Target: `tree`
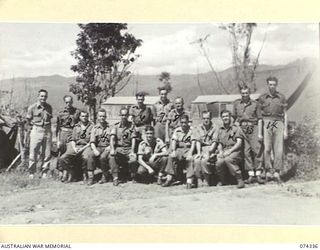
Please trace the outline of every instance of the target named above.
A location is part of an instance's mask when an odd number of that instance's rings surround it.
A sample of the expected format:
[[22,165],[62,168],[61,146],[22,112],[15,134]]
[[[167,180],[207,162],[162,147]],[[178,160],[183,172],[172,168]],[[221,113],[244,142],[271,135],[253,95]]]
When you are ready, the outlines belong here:
[[162,87],[164,87],[166,89],[168,93],[172,91],[172,88],[170,80],[171,76],[170,78],[170,73],[166,72],[161,72],[160,76],[159,77],[159,81],[162,82],[163,86],[157,88],[160,89]]
[[260,56],[266,37],[266,32],[265,34],[261,48],[255,59],[254,60],[251,51],[251,40],[254,29],[257,25],[256,23],[232,23],[225,25],[221,25],[220,28],[228,31],[231,37],[231,41],[232,57],[234,73],[234,80],[237,84],[239,88],[246,86],[250,88],[252,92],[256,92],[255,75],[256,69],[258,65]]
[[77,48],[71,54],[77,60],[77,64],[71,66],[71,70],[77,73],[76,83],[70,84],[70,91],[77,96],[78,100],[82,101],[89,109],[90,116],[95,122],[95,115],[96,107],[106,100],[108,97],[113,96],[120,92],[128,83],[132,76],[132,72],[129,69],[139,56],[134,52],[142,43],[142,39],[137,39],[131,34],[127,32],[127,23],[90,23],[88,24],[78,24],[80,31],[76,40]]

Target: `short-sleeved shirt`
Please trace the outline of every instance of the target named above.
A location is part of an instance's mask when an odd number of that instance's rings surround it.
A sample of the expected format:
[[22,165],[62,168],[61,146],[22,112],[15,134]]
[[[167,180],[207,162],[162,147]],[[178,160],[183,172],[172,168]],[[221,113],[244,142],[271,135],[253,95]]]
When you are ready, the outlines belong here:
[[166,100],[168,101],[162,102],[164,101],[160,100],[153,105],[153,115],[155,118],[156,122],[164,125],[166,123],[166,119],[169,113],[174,107],[173,103],[168,99]]
[[259,103],[259,102],[250,99],[246,104],[242,99],[238,99],[234,102],[233,107],[233,114],[235,118],[238,122],[248,121],[253,122],[257,122],[260,118],[261,120],[261,107]]
[[182,127],[179,127],[174,130],[171,140],[175,140],[177,144],[177,147],[190,147],[193,139],[192,132],[192,127],[189,128],[187,132],[183,131]]
[[111,127],[110,127],[108,123],[107,123],[103,125],[99,123],[95,125],[92,130],[90,139],[90,143],[94,143],[97,147],[107,147],[111,144],[110,143]]
[[130,107],[129,114],[130,115],[132,116],[132,120],[135,125],[139,127],[139,126],[150,125],[153,120],[153,116],[151,108],[150,108],[145,105],[141,108],[137,105],[134,105]]
[[136,132],[134,127],[132,123],[130,122],[126,123],[128,124],[123,124],[120,122],[115,124],[111,131],[111,135],[115,135],[116,136],[117,144],[118,147],[131,147],[133,138],[136,138]]
[[43,105],[38,102],[29,106],[27,114],[27,118],[31,120],[31,124],[38,126],[46,126],[51,124],[52,112],[52,108],[50,104],[46,103],[43,104]]
[[157,153],[163,152],[167,150],[166,145],[162,140],[158,138],[154,138],[154,140],[150,143],[146,140],[141,141],[138,148],[138,155],[142,155],[146,156],[151,157],[152,154]]
[[210,146],[213,144],[214,140],[217,136],[218,129],[211,123],[211,125],[209,129],[207,130],[204,125],[200,125],[196,127],[193,131],[192,135],[192,139],[200,142],[202,146]]
[[264,94],[259,97],[259,102],[261,106],[261,113],[263,117],[268,117],[283,118],[284,116],[284,112],[287,106],[287,102],[285,96],[279,92],[275,92],[277,93],[273,96],[272,96],[268,93]]
[[79,117],[80,113],[79,110],[74,107],[69,108],[71,109],[65,108],[58,113],[57,120],[57,124],[58,124],[60,128],[65,128],[72,129],[79,121]]
[[221,126],[216,134],[217,136],[213,140],[219,143],[224,147],[222,148],[230,148],[236,144],[238,138],[243,140],[244,139],[244,135],[240,127],[233,124],[228,128],[223,127],[225,126]]
[[90,141],[91,133],[93,126],[94,125],[90,122],[88,122],[88,124],[84,127],[82,127],[81,123],[79,123],[74,126],[72,136],[71,141],[73,141],[77,144],[75,145],[85,145],[89,143]]
[[182,113],[178,113],[176,109],[174,109],[169,112],[167,117],[167,121],[169,121],[169,128],[171,129],[175,129],[181,126],[180,119],[182,115],[189,115],[184,109]]

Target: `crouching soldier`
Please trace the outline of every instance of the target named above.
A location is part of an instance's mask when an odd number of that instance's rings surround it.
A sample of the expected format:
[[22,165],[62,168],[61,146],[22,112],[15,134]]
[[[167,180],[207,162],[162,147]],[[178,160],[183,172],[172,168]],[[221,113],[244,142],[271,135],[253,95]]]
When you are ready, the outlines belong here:
[[194,159],[194,164],[196,177],[201,180],[203,177],[207,185],[210,186],[214,184],[214,180],[215,166],[216,155],[213,151],[213,146],[214,138],[216,138],[217,128],[213,124],[211,120],[212,118],[210,111],[203,111],[202,116],[203,124],[194,129],[193,133],[193,137],[196,141],[196,145],[197,153]]
[[80,159],[83,173],[86,178],[86,174],[89,155],[91,153],[90,144],[90,140],[91,132],[93,125],[88,119],[89,116],[87,112],[81,110],[79,119],[81,120],[76,124],[73,129],[70,143],[67,147],[66,151],[59,159],[59,166],[61,166],[63,173],[62,182],[68,182],[72,181],[74,174],[76,166],[76,161]]
[[121,121],[114,126],[111,132],[111,136],[110,138],[111,144],[116,146],[111,150],[110,155],[110,165],[112,173],[114,177],[118,177],[119,173],[120,173],[126,176],[127,179],[129,174],[133,175],[133,170],[136,163],[136,155],[134,152],[136,145],[136,133],[134,127],[132,123],[128,121],[129,112],[125,107],[120,110]]
[[[88,185],[94,184],[94,171],[98,166],[102,172],[102,176],[99,182],[101,184],[106,183],[108,178],[110,168],[109,163],[109,159],[110,151],[114,149],[114,145],[110,143],[111,128],[110,127],[106,120],[106,111],[103,109],[99,109],[97,116],[97,124],[93,127],[91,135],[90,141],[92,152],[89,157],[88,166]],[[117,186],[118,184],[118,175],[113,176],[114,185]]]
[[168,154],[167,149],[165,143],[161,139],[154,136],[155,132],[153,126],[146,126],[145,131],[145,139],[139,144],[138,151],[138,160],[139,166],[137,170],[136,176],[136,180],[143,180],[143,177],[146,181],[148,177],[152,177],[154,174],[158,174],[158,184],[162,184],[161,182],[163,173],[167,163],[167,158]]
[[168,161],[167,165],[165,169],[166,177],[166,182],[161,186],[167,187],[172,184],[174,179],[181,181],[183,180],[182,177],[183,170],[186,170],[187,184],[187,188],[197,187],[195,183],[193,183],[194,179],[193,158],[193,152],[195,148],[195,142],[192,138],[192,130],[189,124],[189,117],[186,115],[182,115],[180,119],[181,126],[176,129],[173,133],[170,146],[172,151],[169,155]]
[[242,160],[241,154],[242,148],[242,144],[244,136],[242,130],[237,126],[231,123],[231,112],[226,110],[221,112],[221,116],[223,124],[218,131],[217,136],[214,141],[213,151],[218,145],[218,152],[216,166],[219,177],[222,184],[226,184],[226,171],[228,170],[231,175],[237,179],[237,188],[244,188],[244,182],[242,178],[242,174],[240,168],[240,164]]

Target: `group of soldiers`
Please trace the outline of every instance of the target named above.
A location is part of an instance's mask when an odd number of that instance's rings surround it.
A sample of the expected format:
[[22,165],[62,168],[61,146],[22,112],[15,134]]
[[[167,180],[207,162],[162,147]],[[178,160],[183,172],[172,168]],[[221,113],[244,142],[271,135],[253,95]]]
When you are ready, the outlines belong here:
[[[257,182],[263,185],[266,181],[273,180],[280,182],[280,172],[283,167],[283,153],[284,141],[288,135],[287,128],[286,101],[285,96],[277,91],[278,79],[270,76],[267,81],[268,92],[255,101],[250,98],[250,89],[246,87],[240,89],[241,98],[235,101],[233,113],[227,110],[220,111],[220,122],[213,122],[211,111],[203,111],[201,124],[195,126],[184,107],[184,101],[182,97],[176,97],[173,103],[167,97],[167,91],[164,87],[159,89],[160,100],[151,107],[144,105],[145,96],[142,92],[136,94],[137,104],[129,108],[123,107],[120,111],[120,122],[113,125],[109,124],[106,110],[100,108],[97,112],[97,120],[95,124],[90,121],[88,112],[73,107],[73,98],[68,95],[64,96],[65,108],[58,113],[57,120],[56,135],[59,152],[57,167],[60,173],[60,180],[66,183],[71,182],[75,179],[76,173],[81,173],[83,181],[89,185],[96,183],[94,172],[98,167],[102,171],[101,179],[97,181],[102,184],[112,180],[114,186],[118,186],[122,181],[143,182],[147,183],[155,182],[163,187],[167,187],[180,183],[185,183],[188,189],[197,187],[201,181],[202,185],[213,186],[225,185],[234,183],[239,188],[243,188],[245,184]],[[28,108],[27,119],[32,127],[30,135],[30,150],[28,170],[31,178],[36,173],[45,174],[50,162],[52,137],[51,123],[52,115],[52,108],[47,102],[48,92],[42,89],[38,93],[38,102]],[[42,159],[41,167],[36,167],[39,155]]]

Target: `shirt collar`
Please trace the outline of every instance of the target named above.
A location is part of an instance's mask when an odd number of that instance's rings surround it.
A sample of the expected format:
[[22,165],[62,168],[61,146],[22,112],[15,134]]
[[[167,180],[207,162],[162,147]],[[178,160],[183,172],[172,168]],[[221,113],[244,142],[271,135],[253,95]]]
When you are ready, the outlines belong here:
[[209,131],[213,128],[213,124],[214,123],[210,122],[210,126],[208,130],[206,130],[205,126],[202,124],[201,127],[204,131]]
[[242,98],[240,101],[240,103],[243,104],[247,105],[251,105],[251,101],[252,101],[250,97],[247,103],[245,103]]
[[97,127],[101,128],[105,129],[104,128],[108,127],[108,123],[106,122],[104,127],[100,122],[98,124],[97,122]]
[[160,98],[159,100],[159,104],[165,105],[169,103],[169,99],[167,99],[164,101],[163,102]]
[[279,92],[277,90],[273,96],[272,97],[270,93],[267,93],[267,94],[266,98],[270,97],[271,98],[280,98]]

